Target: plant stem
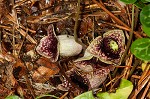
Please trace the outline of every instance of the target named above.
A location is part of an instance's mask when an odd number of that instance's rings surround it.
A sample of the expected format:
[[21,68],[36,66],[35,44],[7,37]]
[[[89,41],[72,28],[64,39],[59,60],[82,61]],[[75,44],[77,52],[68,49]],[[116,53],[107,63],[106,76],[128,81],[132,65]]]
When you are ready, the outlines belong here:
[[[122,57],[121,62],[122,63],[126,56],[129,50],[132,40],[133,36],[134,24],[134,11],[135,7],[136,6],[132,5],[132,20],[131,27],[132,31],[130,33],[129,39],[127,44],[126,49]],[[112,76],[115,77],[116,74],[118,70],[118,68],[116,68]]]
[[132,5],[132,20],[131,27],[132,31],[130,33],[129,39],[127,44],[126,49],[122,58],[121,62],[122,62],[127,54],[131,44],[133,36],[134,26],[134,11],[135,7],[136,6]]
[[78,20],[80,16],[79,13],[80,15],[80,0],[78,0],[77,6],[77,10],[75,23],[74,30],[74,37],[76,42],[78,42],[77,27],[78,29],[79,20]]
[[78,37],[77,33],[78,35],[77,31],[78,33],[79,20],[78,20],[80,17],[80,0],[78,0],[77,6],[77,10],[75,22],[74,31],[74,38],[77,43],[81,44],[84,50],[86,49],[86,45],[84,44],[80,41],[79,41]]
[[134,71],[138,65],[141,61],[142,60],[136,59],[131,70],[130,71],[128,78],[130,78],[132,75]]

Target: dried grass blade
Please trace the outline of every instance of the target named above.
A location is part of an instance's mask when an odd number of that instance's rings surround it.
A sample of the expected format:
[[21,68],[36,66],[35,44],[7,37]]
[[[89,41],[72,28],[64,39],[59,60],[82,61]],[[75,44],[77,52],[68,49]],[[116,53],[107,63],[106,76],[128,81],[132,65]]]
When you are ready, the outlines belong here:
[[145,99],[146,97],[145,98],[147,91],[148,93],[148,91],[150,87],[150,79],[149,82],[145,89],[145,91],[144,91],[142,96],[141,99]]
[[[136,99],[136,98],[139,93],[147,84],[148,82],[149,84],[150,76],[150,71],[149,71],[145,73],[147,74],[145,75],[144,73],[145,76],[140,78],[139,82],[138,83],[137,87],[134,92],[134,94],[132,98],[132,99]],[[142,79],[141,80],[141,78],[142,78]]]
[[[37,44],[37,43],[30,35],[26,33],[23,29],[19,28],[19,26],[15,26],[15,28],[18,32],[19,30],[19,32],[22,36],[26,37],[27,41],[28,40],[32,43]],[[16,22],[10,14],[7,14],[6,17],[15,24],[18,24]]]

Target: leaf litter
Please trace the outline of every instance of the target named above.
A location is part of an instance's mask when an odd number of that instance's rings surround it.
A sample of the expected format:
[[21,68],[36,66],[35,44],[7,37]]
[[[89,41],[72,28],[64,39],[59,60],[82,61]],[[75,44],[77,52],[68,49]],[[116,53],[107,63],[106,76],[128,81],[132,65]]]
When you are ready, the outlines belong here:
[[[150,81],[150,71],[146,69],[142,71],[142,61],[133,56],[129,49],[128,42],[146,36],[142,32],[141,26],[138,22],[137,14],[139,9],[135,6],[135,16],[134,21],[135,23],[133,32],[133,36],[130,41],[132,31],[131,26],[132,17],[132,13],[131,5],[126,5],[122,6],[121,2],[117,2],[114,0],[105,0],[99,2],[95,0],[28,0],[1,0],[0,3],[0,41],[1,39],[0,48],[0,98],[4,99],[8,96],[13,95],[17,95],[21,98],[29,99],[33,99],[39,96],[44,95],[53,95],[62,99],[72,99],[77,96],[85,92],[92,90],[95,96],[98,92],[115,92],[115,90],[118,86],[122,78],[126,79],[132,82],[133,86],[133,90],[128,98],[133,99],[150,98],[148,91],[149,91]],[[126,39],[125,46],[125,53],[122,57],[121,61],[121,65],[108,64],[100,61],[97,57],[93,57],[88,61],[92,62],[89,64],[78,64],[78,67],[74,61],[84,56],[86,49],[96,37],[101,36],[107,32],[115,29],[119,29],[123,31]],[[47,36],[47,30],[49,25],[54,25],[54,30],[56,33],[56,35],[69,35],[74,36],[75,41],[83,46],[82,52],[76,56],[66,57],[59,56],[58,60],[56,62],[52,62],[47,58],[39,54],[36,50],[36,48],[40,42],[43,37]],[[105,72],[100,69],[103,68],[109,68],[108,72],[106,72],[107,76],[104,78],[100,78],[96,75],[101,75]],[[65,90],[60,90],[58,86],[62,84],[65,86]],[[92,88],[91,85],[96,83],[96,87]],[[101,83],[94,82],[95,79]],[[148,61],[146,66],[150,66],[149,65]]]

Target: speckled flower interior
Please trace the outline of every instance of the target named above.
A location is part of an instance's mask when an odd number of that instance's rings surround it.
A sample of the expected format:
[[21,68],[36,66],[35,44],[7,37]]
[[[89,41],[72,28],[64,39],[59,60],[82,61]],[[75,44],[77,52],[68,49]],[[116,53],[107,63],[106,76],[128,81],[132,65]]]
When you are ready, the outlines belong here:
[[121,63],[121,59],[123,54],[125,50],[124,47],[125,43],[125,39],[124,34],[122,30],[111,30],[103,34],[103,37],[99,36],[93,40],[89,46],[88,45],[87,51],[93,55],[95,57],[100,58],[98,59],[105,63],[109,64],[120,65]]
[[[70,70],[66,72],[66,76],[67,74],[68,78],[71,78],[71,81],[74,82],[79,82],[81,83],[77,85],[81,85],[80,84],[83,86],[87,86],[89,90],[96,88],[97,88],[103,83],[110,71],[110,68],[108,67],[103,67],[98,64],[95,64],[89,60],[87,60],[85,61],[75,62],[74,64],[74,68],[73,68]],[[69,82],[65,80],[61,85],[60,83],[59,88],[63,90],[64,89],[68,89],[70,86],[70,84],[68,84]]]
[[48,36],[43,37],[40,41],[39,45],[37,46],[36,51],[41,55],[45,57],[50,59],[51,62],[56,62],[58,58],[59,54],[59,50],[58,47],[59,45],[58,40],[55,33],[53,25],[49,25],[48,29],[47,30]]

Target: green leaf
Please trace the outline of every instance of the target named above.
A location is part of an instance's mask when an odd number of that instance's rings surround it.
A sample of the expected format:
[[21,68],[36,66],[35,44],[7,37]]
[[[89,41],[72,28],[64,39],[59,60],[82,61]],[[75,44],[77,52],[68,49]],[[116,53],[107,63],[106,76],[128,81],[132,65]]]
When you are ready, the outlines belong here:
[[144,1],[150,2],[150,0],[146,0]]
[[150,0],[140,0],[144,3],[148,3]]
[[131,52],[138,58],[142,60],[149,61],[150,61],[150,39],[148,38],[141,38],[136,40],[132,43],[131,48]]
[[140,13],[140,20],[143,26],[144,24],[146,27],[150,27],[150,4],[148,5],[146,5],[142,10]]
[[127,4],[132,4],[136,2],[138,0],[119,0]]
[[150,37],[150,27],[148,27],[144,25],[142,25],[142,28],[143,30],[147,35],[148,36]]
[[117,89],[115,93],[110,93],[106,92],[98,93],[97,96],[99,99],[128,99],[128,97],[132,91],[133,87],[133,86],[132,82],[129,81],[125,79],[121,79],[121,81],[120,85]]
[[148,64],[148,61],[144,61],[142,64],[142,67],[141,65],[143,72],[145,70],[146,71],[150,70],[150,64]]
[[139,8],[143,9],[141,8],[145,7],[145,5],[141,0],[137,0],[134,4]]
[[4,99],[21,99],[19,96],[15,95],[10,95],[12,96],[8,96]]
[[88,92],[83,93],[73,99],[95,99],[93,95],[92,91],[88,91]]

